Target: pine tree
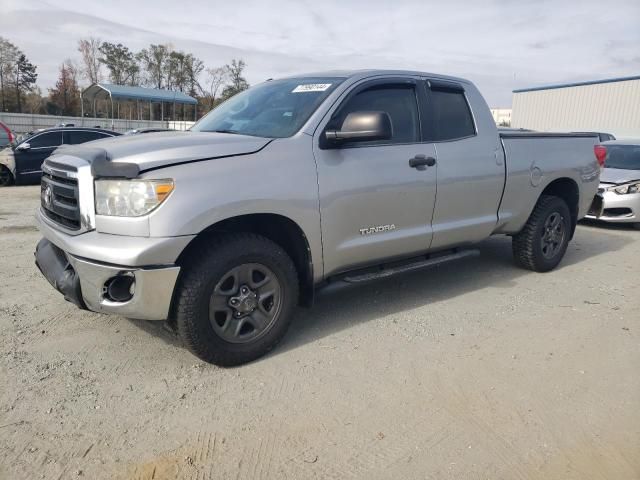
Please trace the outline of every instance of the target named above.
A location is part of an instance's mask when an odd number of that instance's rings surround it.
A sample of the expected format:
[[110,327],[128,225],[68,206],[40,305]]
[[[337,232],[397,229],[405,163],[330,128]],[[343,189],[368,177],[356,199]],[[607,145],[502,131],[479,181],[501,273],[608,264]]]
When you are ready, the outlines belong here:
[[21,97],[22,91],[30,92],[37,80],[36,66],[29,62],[24,53],[20,53],[16,63],[15,82],[16,90],[17,110],[18,114],[22,112]]

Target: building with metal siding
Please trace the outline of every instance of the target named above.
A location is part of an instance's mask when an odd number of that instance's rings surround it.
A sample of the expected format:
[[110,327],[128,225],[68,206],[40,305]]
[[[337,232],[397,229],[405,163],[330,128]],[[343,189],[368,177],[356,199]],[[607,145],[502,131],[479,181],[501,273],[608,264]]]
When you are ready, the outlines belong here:
[[620,138],[640,138],[640,76],[635,76],[569,84],[563,84],[514,90],[513,94],[511,127],[524,128],[542,131],[593,131],[611,133]]

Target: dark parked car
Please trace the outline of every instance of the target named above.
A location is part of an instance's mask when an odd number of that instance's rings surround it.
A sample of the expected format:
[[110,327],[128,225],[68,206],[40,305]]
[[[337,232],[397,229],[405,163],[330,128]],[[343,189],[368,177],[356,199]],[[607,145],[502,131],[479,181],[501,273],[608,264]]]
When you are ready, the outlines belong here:
[[0,151],[0,187],[15,184],[39,183],[41,175],[41,166],[44,160],[52,154],[56,148],[64,144],[80,144],[96,140],[121,135],[116,132],[102,129],[75,127],[62,127],[39,130],[25,136],[13,145],[7,147]]
[[14,142],[15,138],[13,133],[7,125],[0,121],[0,148],[4,148]]

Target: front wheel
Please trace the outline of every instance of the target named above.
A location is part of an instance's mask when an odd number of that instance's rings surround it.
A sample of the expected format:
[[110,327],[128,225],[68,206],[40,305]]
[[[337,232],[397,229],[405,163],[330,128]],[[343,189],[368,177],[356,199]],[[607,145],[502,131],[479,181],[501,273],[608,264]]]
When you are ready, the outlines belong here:
[[282,339],[291,321],[298,298],[298,276],[293,262],[282,248],[266,238],[252,234],[223,235],[207,244],[193,250],[182,267],[183,271],[176,294],[174,314],[178,332],[188,349],[202,360],[222,366],[231,366],[249,362],[266,354]]
[[557,266],[565,254],[571,234],[572,219],[569,209],[565,201],[559,197],[547,195],[542,195],[523,229],[517,234],[513,236],[512,243],[514,258],[518,265],[527,269],[539,272],[548,272]]
[[15,181],[12,172],[4,165],[0,165],[0,187],[9,186],[13,185]]

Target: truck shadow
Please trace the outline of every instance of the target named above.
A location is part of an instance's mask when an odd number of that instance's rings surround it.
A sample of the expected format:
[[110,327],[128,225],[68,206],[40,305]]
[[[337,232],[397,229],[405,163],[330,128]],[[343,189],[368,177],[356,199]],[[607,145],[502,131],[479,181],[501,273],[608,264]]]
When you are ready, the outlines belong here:
[[[521,269],[513,263],[510,238],[501,236],[491,238],[478,245],[481,255],[466,261],[454,262],[430,269],[402,275],[360,286],[348,288],[337,292],[318,295],[314,306],[311,310],[300,309],[283,343],[275,349],[272,355],[276,355],[370,320],[442,301],[453,301],[457,296],[487,287],[507,289],[517,286],[516,279],[525,275],[553,275],[553,272],[541,274]],[[619,250],[634,240],[606,231],[596,231],[580,227],[557,271],[586,261],[601,254]]]
[[[453,262],[421,271],[400,275],[371,283],[317,296],[314,307],[310,309],[298,309],[289,331],[282,342],[270,355],[277,355],[323,338],[351,327],[384,316],[413,309],[442,301],[454,301],[457,296],[487,287],[507,289],[517,286],[516,279],[525,275],[553,275],[553,272],[540,274],[518,268],[513,262],[510,237],[498,236],[484,241],[477,246],[481,256],[458,262]],[[598,230],[589,225],[580,227],[557,271],[586,261],[601,254],[619,250],[634,240],[615,230],[629,230],[629,228],[617,228]],[[181,341],[167,323],[128,319],[132,324],[172,346],[181,347]]]

